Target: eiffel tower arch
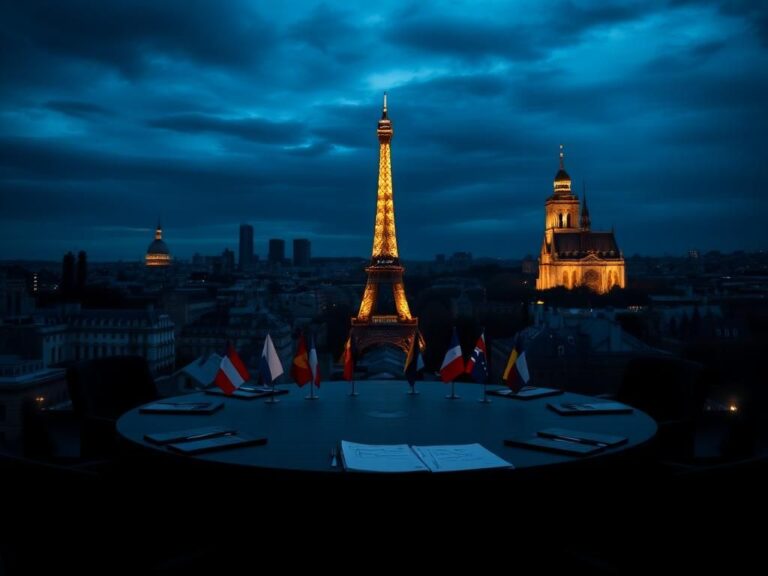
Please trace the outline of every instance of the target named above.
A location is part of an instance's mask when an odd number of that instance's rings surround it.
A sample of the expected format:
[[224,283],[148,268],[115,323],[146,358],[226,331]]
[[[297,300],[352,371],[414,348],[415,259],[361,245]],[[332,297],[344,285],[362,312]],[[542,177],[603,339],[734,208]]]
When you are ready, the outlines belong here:
[[418,327],[418,318],[412,317],[406,297],[403,279],[404,268],[401,264],[397,246],[391,169],[390,145],[393,134],[392,123],[388,117],[387,97],[385,93],[382,116],[378,123],[377,133],[380,146],[377,201],[371,264],[366,267],[367,281],[360,307],[357,316],[352,318],[352,336],[359,354],[364,354],[366,350],[376,346],[389,345],[407,351]]

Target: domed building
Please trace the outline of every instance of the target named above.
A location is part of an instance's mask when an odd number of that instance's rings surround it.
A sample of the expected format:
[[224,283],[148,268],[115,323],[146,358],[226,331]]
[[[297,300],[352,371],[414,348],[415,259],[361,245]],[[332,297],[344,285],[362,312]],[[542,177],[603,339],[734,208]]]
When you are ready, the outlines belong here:
[[145,258],[145,263],[147,267],[166,267],[171,265],[171,257],[170,252],[166,244],[162,238],[162,227],[159,221],[155,233],[155,238],[148,247]]
[[581,203],[571,189],[571,179],[564,167],[564,153],[561,145],[560,154],[560,166],[554,180],[553,193],[546,201],[545,233],[539,259],[539,274],[536,285],[539,291],[561,286],[570,289],[585,285],[596,293],[605,293],[615,286],[625,288],[625,262],[612,231],[593,231],[585,196]]

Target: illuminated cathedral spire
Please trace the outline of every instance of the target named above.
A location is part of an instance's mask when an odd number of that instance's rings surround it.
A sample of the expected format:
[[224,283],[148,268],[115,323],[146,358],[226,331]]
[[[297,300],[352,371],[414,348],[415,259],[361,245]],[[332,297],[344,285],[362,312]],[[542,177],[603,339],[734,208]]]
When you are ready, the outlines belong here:
[[583,194],[581,210],[580,221],[580,226],[583,231],[589,231],[591,225],[589,212],[587,204],[586,187],[584,183],[583,188]]
[[571,194],[571,179],[564,167],[564,148],[563,144],[560,144],[559,161],[559,169],[554,180],[554,194]]

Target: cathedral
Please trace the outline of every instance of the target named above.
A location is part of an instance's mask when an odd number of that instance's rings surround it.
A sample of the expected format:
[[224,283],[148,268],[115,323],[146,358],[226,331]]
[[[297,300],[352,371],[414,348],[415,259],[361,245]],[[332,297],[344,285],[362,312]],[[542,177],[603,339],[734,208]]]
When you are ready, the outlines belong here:
[[605,293],[615,286],[625,288],[625,264],[623,256],[617,245],[614,232],[592,232],[585,194],[581,204],[578,197],[571,191],[571,179],[564,167],[564,153],[561,145],[559,170],[555,176],[553,193],[545,202],[545,231],[539,259],[539,274],[536,286],[539,291],[561,286],[569,289],[584,285],[598,293]]

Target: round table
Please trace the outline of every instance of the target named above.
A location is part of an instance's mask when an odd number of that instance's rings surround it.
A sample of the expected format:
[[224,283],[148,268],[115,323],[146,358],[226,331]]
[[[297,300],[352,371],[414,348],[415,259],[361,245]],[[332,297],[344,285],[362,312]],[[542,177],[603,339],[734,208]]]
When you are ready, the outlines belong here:
[[[549,402],[595,402],[594,398],[570,393],[537,399],[521,400],[489,396],[491,403],[481,403],[482,387],[475,384],[456,384],[457,400],[445,399],[451,387],[438,382],[417,382],[418,395],[409,395],[407,382],[400,381],[360,381],[356,385],[359,396],[349,396],[350,386],[347,382],[323,382],[316,400],[305,400],[307,389],[285,384],[278,387],[288,389],[289,393],[278,396],[279,403],[271,403],[264,399],[249,400],[198,393],[177,398],[182,402],[224,400],[224,407],[210,415],[174,415],[141,413],[137,407],[123,415],[117,423],[118,434],[136,447],[177,457],[270,471],[339,474],[341,466],[331,467],[331,451],[342,440],[362,443],[426,445],[478,443],[520,469],[596,460],[635,448],[648,442],[656,433],[656,424],[648,415],[636,409],[626,414],[562,416],[546,407]],[[232,427],[243,435],[268,437],[267,444],[215,451],[194,456],[176,456],[165,447],[146,442],[144,434],[189,429],[215,425]],[[504,439],[533,437],[539,429],[555,427],[624,436],[628,442],[593,455],[580,457],[507,446]],[[506,474],[516,470],[502,470]]]

